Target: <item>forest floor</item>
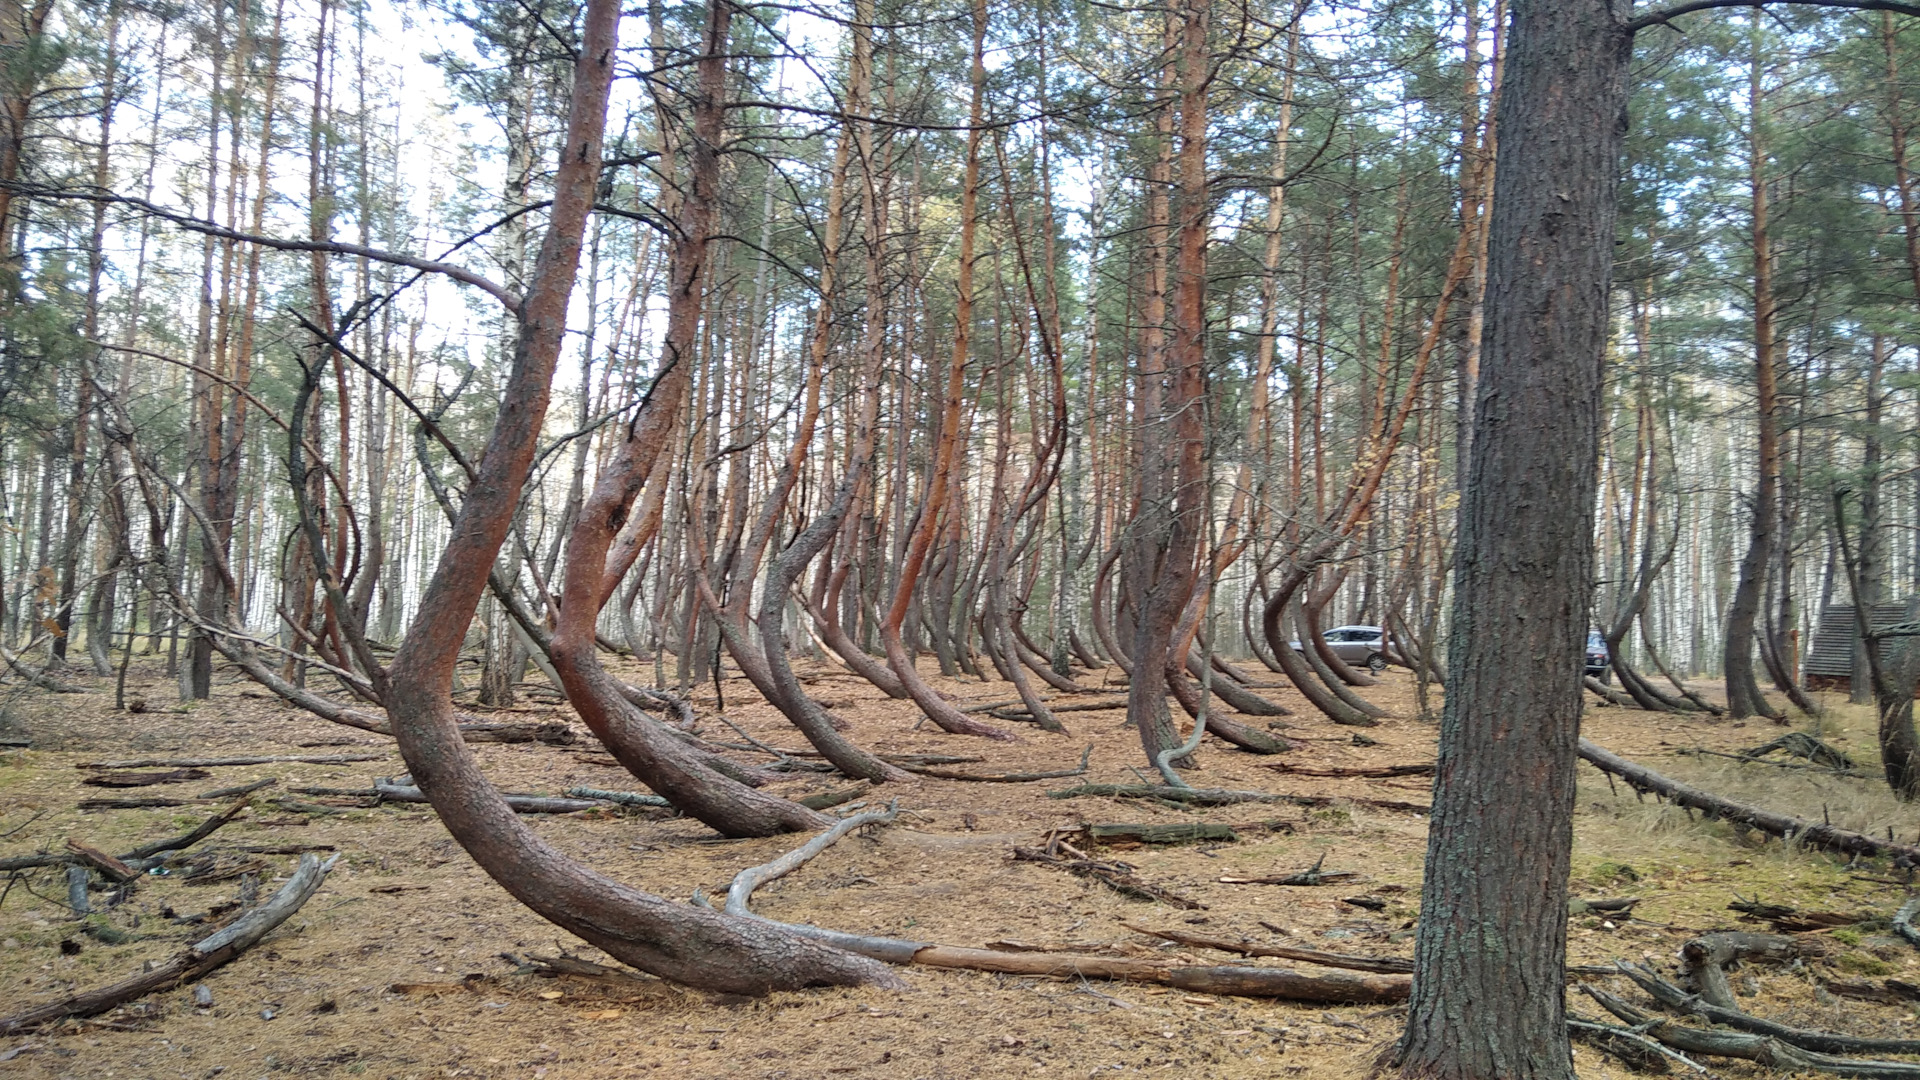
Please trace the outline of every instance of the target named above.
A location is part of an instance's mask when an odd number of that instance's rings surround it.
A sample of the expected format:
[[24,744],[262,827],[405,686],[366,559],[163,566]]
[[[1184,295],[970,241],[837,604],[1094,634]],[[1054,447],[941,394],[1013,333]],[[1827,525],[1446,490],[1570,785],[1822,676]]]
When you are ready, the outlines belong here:
[[[1141,984],[1053,980],[925,968],[902,968],[909,992],[839,988],[730,1000],[646,978],[601,980],[520,975],[502,952],[606,958],[543,922],[490,881],[421,805],[339,806],[302,813],[273,804],[290,786],[362,787],[405,770],[388,741],[295,712],[224,669],[212,700],[189,707],[115,713],[110,680],[82,696],[10,692],[0,734],[31,739],[31,748],[0,752],[0,856],[59,849],[69,837],[112,853],[191,828],[209,808],[77,810],[85,797],[177,795],[275,777],[248,814],[208,840],[216,870],[258,869],[264,894],[297,857],[241,853],[239,846],[328,845],[343,857],[314,899],[258,947],[203,980],[210,1006],[183,986],[98,1018],[0,1040],[4,1072],[23,1077],[267,1078],[285,1076],[589,1078],[639,1076],[775,1078],[1174,1075],[1194,1077],[1358,1077],[1399,1032],[1401,1010],[1192,995]],[[1046,794],[1080,779],[994,784],[928,778],[896,791],[903,813],[895,824],[849,838],[754,898],[769,917],[966,947],[1013,941],[1087,953],[1233,963],[1236,957],[1159,942],[1124,923],[1343,952],[1410,957],[1427,825],[1423,816],[1377,802],[1427,803],[1429,778],[1338,779],[1274,772],[1273,761],[1316,768],[1431,763],[1438,729],[1418,717],[1410,676],[1394,669],[1367,695],[1395,715],[1363,735],[1313,718],[1290,690],[1262,691],[1296,710],[1277,724],[1301,749],[1265,759],[1206,742],[1194,785],[1341,797],[1329,807],[1246,804],[1198,812],[1111,798],[1052,799]],[[1583,764],[1576,825],[1575,897],[1643,897],[1631,920],[1573,917],[1571,963],[1648,959],[1670,970],[1680,943],[1713,928],[1766,929],[1726,909],[1738,898],[1858,916],[1858,924],[1818,932],[1826,955],[1795,970],[1750,966],[1735,979],[1751,1012],[1854,1034],[1916,1038],[1915,1007],[1839,999],[1819,981],[1920,980],[1920,955],[1884,929],[1908,891],[1885,866],[1860,867],[1738,833],[1634,794]],[[168,918],[232,901],[240,881],[149,876],[103,920],[136,940],[105,945],[68,916],[63,875],[53,868],[20,874],[0,897],[0,1015],[135,972],[206,933]],[[1584,732],[1603,747],[1733,798],[1878,834],[1920,826],[1880,782],[1685,754],[1754,746],[1783,729],[1604,707],[1591,700]],[[853,724],[852,737],[881,753],[977,755],[976,773],[1072,768],[1091,745],[1088,781],[1133,782],[1141,748],[1118,711],[1063,713],[1070,735],[1021,728],[1011,745],[944,735],[858,680],[813,668],[813,691]],[[604,874],[671,898],[722,892],[738,870],[772,859],[799,838],[722,841],[697,822],[654,810],[532,817],[541,836]],[[1049,866],[1011,860],[1011,848],[1092,823],[1202,822],[1233,824],[1237,842],[1112,851],[1149,882],[1205,905],[1195,911],[1132,898]],[[487,771],[504,789],[555,794],[570,786],[637,787],[582,730],[579,745],[476,745]],[[384,761],[227,767],[191,783],[114,792],[82,785],[82,762],[111,758],[384,751]],[[1875,770],[1872,712],[1829,694],[1824,718],[1798,721]],[[738,680],[725,683],[729,720],[775,747],[804,746],[793,729]],[[1319,862],[1358,877],[1315,888],[1226,883],[1303,870]],[[1012,698],[1006,683],[937,680],[963,704]],[[172,686],[136,664],[129,695],[171,703]],[[1623,1064],[1581,1046],[1575,1060],[1587,1078],[1626,1076]],[[500,720],[573,720],[567,709],[524,702]],[[698,700],[708,737],[731,740],[709,688]],[[809,773],[775,789],[797,796],[845,786]],[[1377,913],[1344,902],[1362,893],[1387,901]],[[1719,1063],[1722,1076],[1760,1075],[1743,1063]]]

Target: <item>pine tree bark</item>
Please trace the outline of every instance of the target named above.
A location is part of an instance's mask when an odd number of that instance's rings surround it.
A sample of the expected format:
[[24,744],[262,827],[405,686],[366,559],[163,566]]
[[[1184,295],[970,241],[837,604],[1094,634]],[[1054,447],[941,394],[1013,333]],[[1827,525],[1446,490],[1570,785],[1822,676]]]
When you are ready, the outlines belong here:
[[[1395,1054],[1402,1076],[1488,1080],[1572,1080],[1564,1001],[1565,909],[1581,696],[1580,651],[1587,631],[1603,350],[1606,340],[1619,151],[1624,128],[1630,36],[1618,0],[1516,0],[1503,79],[1484,341],[1468,481],[1462,503],[1449,672],[1408,1025]],[[1515,654],[1565,658],[1541,667],[1514,665]]]

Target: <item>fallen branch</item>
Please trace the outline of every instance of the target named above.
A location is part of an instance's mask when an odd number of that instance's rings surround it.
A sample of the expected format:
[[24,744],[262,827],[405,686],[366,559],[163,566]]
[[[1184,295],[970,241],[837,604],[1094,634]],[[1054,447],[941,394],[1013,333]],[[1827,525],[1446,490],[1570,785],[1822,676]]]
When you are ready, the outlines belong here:
[[1149,784],[1086,784],[1070,788],[1046,792],[1050,798],[1061,799],[1095,796],[1150,799],[1204,806],[1227,805],[1248,802],[1280,803],[1313,808],[1322,808],[1345,802],[1386,810],[1426,814],[1430,810],[1425,805],[1406,802],[1343,796],[1313,796],[1219,789],[1181,788]]
[[1617,969],[1638,985],[1658,1002],[1683,1014],[1698,1014],[1711,1022],[1751,1033],[1772,1037],[1806,1050],[1829,1053],[1877,1053],[1920,1054],[1920,1040],[1880,1039],[1858,1037],[1792,1027],[1716,1004],[1702,995],[1692,994],[1663,979],[1646,967],[1619,963]]
[[748,904],[752,892],[762,885],[791,873],[852,831],[867,826],[889,823],[897,817],[898,805],[897,800],[885,810],[867,812],[846,817],[797,848],[770,862],[741,871],[730,884],[724,909],[729,915],[746,916],[751,914]]
[[1920,930],[1915,929],[1914,920],[1916,914],[1920,914],[1920,899],[1912,899],[1905,902],[1897,911],[1891,920],[1891,927],[1897,934],[1915,947],[1920,948]]
[[[1134,867],[1123,862],[1095,860],[1056,836],[1045,851],[1017,846],[1012,849],[1014,859],[1040,863],[1099,881],[1119,893],[1138,899],[1162,902],[1183,910],[1206,909],[1205,904],[1157,886],[1133,874]],[[1067,852],[1064,856],[1055,852],[1056,847]]]
[[1226,939],[1177,929],[1158,929],[1122,922],[1122,926],[1131,931],[1193,947],[1206,948],[1245,956],[1284,959],[1315,964],[1320,966],[1389,974],[1410,974],[1415,970],[1411,959],[1368,957],[1327,952],[1311,949],[1264,945],[1245,940]]
[[1726,976],[1727,965],[1743,959],[1791,960],[1799,953],[1796,939],[1783,936],[1735,932],[1719,932],[1701,936],[1688,941],[1681,948],[1680,955],[1701,997],[1706,1001],[1725,1010],[1739,1011]]
[[1790,770],[1809,771],[1854,778],[1874,778],[1876,774],[1863,770],[1835,768],[1825,765],[1799,761],[1777,761],[1753,756],[1743,752],[1725,752],[1702,747],[1678,749],[1673,752],[1683,756],[1710,756],[1734,760],[1749,764],[1756,764]]
[[1584,983],[1581,989],[1610,1012],[1637,1031],[1679,1051],[1748,1060],[1783,1071],[1806,1070],[1865,1080],[1920,1080],[1920,1064],[1839,1057],[1802,1049],[1770,1036],[1751,1033],[1693,1028],[1652,1016],[1613,995]]
[[[578,812],[603,807],[604,803],[599,801],[501,793],[502,797],[512,809],[519,813],[537,813],[560,814]],[[398,784],[386,778],[376,779],[372,793],[382,801],[410,803],[429,803],[428,799],[419,787]]]
[[1635,1030],[1569,1016],[1567,1021],[1570,1037],[1594,1046],[1624,1060],[1634,1072],[1666,1073],[1665,1061],[1676,1061],[1702,1075],[1711,1075],[1710,1071],[1698,1063]]
[[1426,763],[1369,767],[1338,767],[1318,768],[1297,765],[1284,761],[1262,763],[1263,767],[1287,774],[1311,777],[1350,778],[1385,778],[1434,775],[1436,767],[1434,763]]
[[[119,856],[117,861],[136,871],[143,871],[153,865],[148,860],[166,852],[183,849],[196,843],[231,821],[249,806],[251,800],[242,798],[224,810],[208,818],[188,833],[143,845]],[[72,865],[82,861],[78,854],[68,853],[44,853],[0,859],[0,872],[59,865]]]
[[1349,882],[1359,877],[1358,872],[1342,871],[1324,871],[1322,867],[1327,854],[1323,851],[1314,865],[1308,869],[1283,876],[1255,878],[1221,877],[1221,882],[1231,884],[1253,884],[1291,886],[1316,886]]
[[316,855],[303,855],[298,869],[272,898],[225,928],[197,942],[165,962],[122,981],[38,1006],[0,1021],[0,1033],[10,1033],[50,1021],[97,1015],[139,998],[203,976],[231,961],[256,943],[301,908],[323,882],[339,856],[321,862]]
[[1711,818],[1724,818],[1801,845],[1859,856],[1888,856],[1906,860],[1909,865],[1920,865],[1920,848],[1786,815],[1734,802],[1665,777],[1650,769],[1620,757],[1582,738],[1579,744],[1579,756],[1602,771],[1623,779],[1638,792],[1654,792],[1681,806],[1703,811]]
[[671,803],[661,796],[629,792],[599,789],[583,786],[566,789],[564,793],[569,797],[615,803],[621,805],[656,808],[663,807],[671,807]]
[[919,775],[948,780],[1000,783],[1018,783],[1083,775],[1087,772],[1092,748],[1090,744],[1084,751],[1078,767],[1074,769],[1036,772],[981,775],[923,765],[900,765],[903,769]]
[[94,770],[152,768],[200,768],[288,763],[327,764],[339,764],[385,760],[391,757],[391,753],[346,753],[323,755],[281,755],[196,758],[156,758],[110,761],[85,762],[77,764],[76,768]]

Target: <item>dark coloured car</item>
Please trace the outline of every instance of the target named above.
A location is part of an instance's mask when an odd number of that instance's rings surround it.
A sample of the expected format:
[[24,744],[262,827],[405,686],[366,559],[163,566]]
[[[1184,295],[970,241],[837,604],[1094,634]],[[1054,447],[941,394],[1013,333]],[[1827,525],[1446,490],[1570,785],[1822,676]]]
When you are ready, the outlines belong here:
[[1604,683],[1610,682],[1611,673],[1609,651],[1603,634],[1596,629],[1589,632],[1585,653],[1584,669],[1586,675],[1596,678]]

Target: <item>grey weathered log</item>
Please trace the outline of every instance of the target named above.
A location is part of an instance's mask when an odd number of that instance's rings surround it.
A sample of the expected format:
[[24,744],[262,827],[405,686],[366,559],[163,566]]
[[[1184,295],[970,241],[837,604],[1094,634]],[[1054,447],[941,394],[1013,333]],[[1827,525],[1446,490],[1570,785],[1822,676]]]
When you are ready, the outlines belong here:
[[671,803],[661,796],[631,792],[608,790],[582,786],[567,788],[564,794],[573,798],[615,803],[621,805],[655,808],[671,807]]
[[1585,983],[1581,985],[1583,991],[1635,1030],[1683,1052],[1750,1060],[1783,1071],[1806,1070],[1862,1080],[1915,1080],[1920,1077],[1920,1063],[1845,1058],[1802,1049],[1772,1037],[1753,1033],[1694,1028],[1654,1017],[1615,996]]
[[384,760],[391,758],[392,753],[343,753],[318,755],[262,755],[192,758],[154,758],[108,761],[82,762],[76,768],[94,770],[148,768],[198,768],[286,763],[338,764]]
[[1797,1028],[1748,1014],[1736,1008],[1725,1008],[1662,979],[1648,967],[1618,964],[1620,972],[1631,979],[1659,1003],[1684,1014],[1697,1014],[1712,1022],[1750,1033],[1769,1036],[1807,1050],[1836,1054],[1861,1053],[1920,1054],[1920,1040],[1876,1039]]
[[[598,808],[604,805],[601,801],[511,794],[502,794],[506,804],[519,813],[538,813],[561,814],[578,812]],[[429,803],[428,799],[419,787],[397,784],[386,778],[376,780],[373,792],[383,801],[414,803]]]
[[1920,929],[1916,929],[1914,922],[1915,915],[1920,913],[1920,899],[1911,899],[1902,904],[1891,920],[1891,927],[1898,935],[1914,946],[1920,947]]
[[764,884],[793,872],[852,831],[863,827],[888,823],[897,818],[898,806],[897,801],[885,810],[865,812],[844,818],[797,848],[770,862],[741,871],[730,884],[724,909],[729,915],[750,916],[749,902],[752,892]]
[[1701,997],[1713,1005],[1726,1010],[1739,1011],[1726,975],[1726,966],[1739,960],[1757,958],[1788,961],[1797,954],[1797,944],[1794,939],[1782,936],[1739,932],[1720,932],[1701,936],[1684,943],[1679,953]]
[[158,965],[122,981],[39,1005],[0,1021],[0,1033],[10,1033],[50,1021],[96,1015],[147,995],[203,976],[231,961],[293,915],[317,891],[339,856],[322,863],[315,855],[303,855],[298,869],[272,898],[233,922]]

